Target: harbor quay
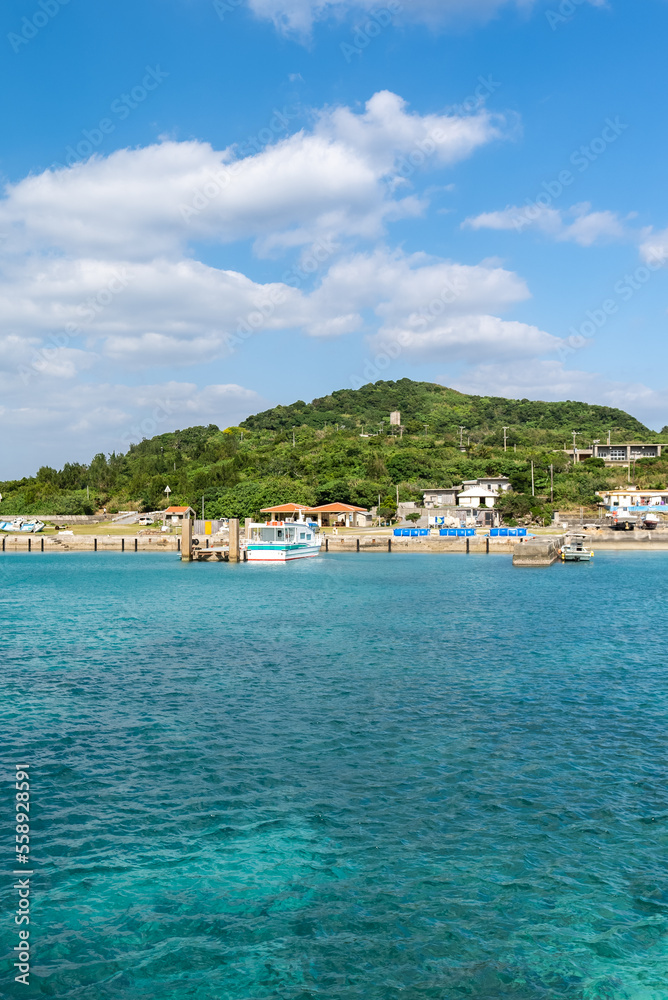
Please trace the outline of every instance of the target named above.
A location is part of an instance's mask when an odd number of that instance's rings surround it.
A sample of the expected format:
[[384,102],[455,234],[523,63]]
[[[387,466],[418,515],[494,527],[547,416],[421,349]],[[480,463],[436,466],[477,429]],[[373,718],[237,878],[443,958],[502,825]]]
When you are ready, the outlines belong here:
[[0,551],[5,553],[18,552],[82,552],[87,551],[144,552],[179,552],[181,547],[181,536],[165,536],[161,537],[137,535],[101,535],[97,536],[85,535],[58,536],[35,534],[8,534],[2,536]]
[[[158,552],[178,554],[183,561],[245,561],[245,532],[235,519],[231,519],[231,534],[206,536],[195,535],[187,521],[183,533],[165,535],[155,534],[94,535],[4,534],[0,543],[0,553],[29,552],[116,552],[131,553]],[[395,554],[481,554],[512,556],[515,566],[539,566],[550,565],[559,558],[559,551],[566,538],[565,534],[536,534],[521,538],[478,534],[467,537],[443,537],[435,533],[420,537],[399,537],[389,531],[324,534],[321,555],[373,552]],[[596,550],[668,552],[668,528],[647,532],[620,533],[604,528],[583,530],[584,544]]]

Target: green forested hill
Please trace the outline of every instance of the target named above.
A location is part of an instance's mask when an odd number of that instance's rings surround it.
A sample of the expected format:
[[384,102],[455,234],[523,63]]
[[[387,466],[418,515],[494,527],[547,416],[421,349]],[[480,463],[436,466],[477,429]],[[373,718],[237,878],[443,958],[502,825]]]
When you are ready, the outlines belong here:
[[340,390],[306,404],[302,400],[286,407],[280,406],[248,418],[242,425],[252,430],[289,430],[294,426],[306,426],[318,429],[341,422],[354,426],[363,424],[370,430],[378,430],[381,421],[388,425],[390,411],[399,410],[407,430],[414,433],[423,432],[425,422],[433,434],[459,440],[459,427],[464,426],[468,434],[487,444],[498,443],[500,430],[505,425],[515,431],[514,441],[525,443],[534,440],[553,440],[560,444],[564,434],[569,442],[573,431],[579,432],[589,444],[593,437],[603,438],[609,430],[616,434],[653,440],[655,434],[629,414],[619,409],[576,402],[546,402],[466,395],[436,384],[403,379],[397,382],[382,381],[355,389]]
[[[612,434],[612,441],[655,440],[659,437],[622,410],[573,402],[549,403],[465,395],[434,384],[403,379],[397,382],[379,382],[354,390],[341,390],[307,404],[301,401],[250,417],[239,427],[222,430],[213,425],[166,433],[133,445],[126,454],[96,455],[90,464],[67,463],[61,470],[43,466],[34,477],[0,483],[0,517],[23,513],[84,514],[100,508],[156,510],[167,505],[164,488],[171,487],[170,502],[191,504],[199,510],[204,496],[206,517],[257,514],[260,508],[283,500],[310,503],[337,500],[375,506],[379,495],[388,506],[398,487],[401,500],[419,499],[423,487],[454,485],[463,479],[492,474],[508,474],[517,493],[529,493],[531,461],[534,465],[536,494],[546,493],[550,464],[555,470],[555,504],[590,504],[594,491],[621,474],[584,463],[572,469],[562,449],[576,431],[580,447]],[[665,478],[662,462],[637,464],[644,486]],[[389,426],[390,411],[401,410],[403,433]],[[508,451],[503,450],[503,425],[508,428]],[[459,449],[461,426],[465,450]]]

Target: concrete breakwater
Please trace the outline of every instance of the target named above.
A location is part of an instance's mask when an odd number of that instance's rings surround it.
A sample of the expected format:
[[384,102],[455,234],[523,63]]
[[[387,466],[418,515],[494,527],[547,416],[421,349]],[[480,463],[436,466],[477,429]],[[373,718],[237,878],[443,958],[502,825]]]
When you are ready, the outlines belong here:
[[566,536],[537,536],[527,539],[521,544],[515,545],[513,553],[513,565],[519,567],[540,567],[552,565],[559,557],[561,547],[564,543]]
[[144,552],[155,551],[180,552],[180,536],[159,537],[133,536],[90,536],[86,535],[58,536],[25,533],[17,535],[2,535],[1,552],[103,551]]

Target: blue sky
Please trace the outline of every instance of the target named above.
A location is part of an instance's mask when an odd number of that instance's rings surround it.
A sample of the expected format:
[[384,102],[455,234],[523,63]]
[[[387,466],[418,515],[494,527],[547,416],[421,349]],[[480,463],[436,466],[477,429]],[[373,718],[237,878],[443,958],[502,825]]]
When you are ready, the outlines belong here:
[[131,440],[196,423],[234,424],[253,411],[382,378],[423,378],[477,393],[547,399],[570,398],[621,406],[657,429],[668,423],[665,370],[668,281],[668,206],[664,189],[667,0],[379,0],[170,0],[114,1],[8,0],[1,12],[2,127],[0,408],[5,444],[2,479],[103,451],[124,450]]

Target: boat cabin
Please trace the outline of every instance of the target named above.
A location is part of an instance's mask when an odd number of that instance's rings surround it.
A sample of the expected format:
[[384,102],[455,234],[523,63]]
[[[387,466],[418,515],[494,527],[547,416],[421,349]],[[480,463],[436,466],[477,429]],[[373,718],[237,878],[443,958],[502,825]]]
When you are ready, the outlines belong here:
[[308,544],[313,544],[315,540],[314,529],[309,523],[302,521],[271,521],[264,524],[255,524],[251,525],[253,541],[291,545]]

